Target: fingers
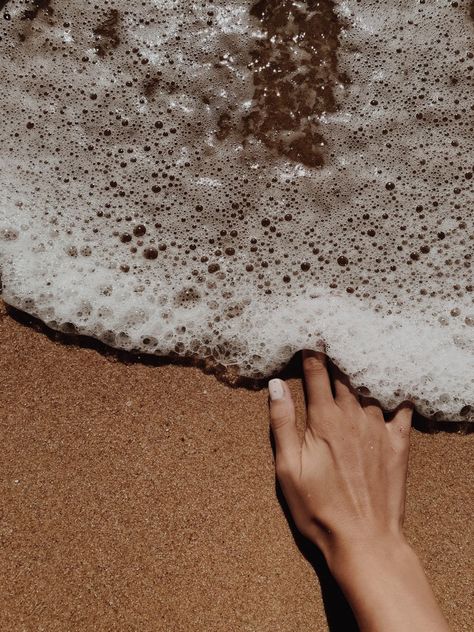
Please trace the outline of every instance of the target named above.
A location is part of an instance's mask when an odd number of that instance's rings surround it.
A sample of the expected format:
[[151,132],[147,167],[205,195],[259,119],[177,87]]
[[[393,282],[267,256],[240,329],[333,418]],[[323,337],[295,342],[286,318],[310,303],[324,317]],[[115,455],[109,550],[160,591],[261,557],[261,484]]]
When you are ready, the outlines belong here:
[[361,395],[353,388],[348,377],[335,365],[331,363],[330,371],[334,386],[336,404],[343,408],[356,405],[362,407],[367,416],[384,422],[383,411],[377,400],[372,398]]
[[354,404],[358,404],[359,400],[357,392],[351,386],[349,378],[335,365],[331,364],[330,370],[334,386],[336,403],[341,405]]
[[360,404],[363,409],[368,417],[378,419],[385,424],[385,422],[382,408],[377,400],[369,397],[360,397]]
[[303,366],[308,404],[309,409],[334,404],[334,400],[331,387],[330,377],[327,368],[325,354],[311,351],[303,351]]
[[292,398],[287,385],[281,379],[274,379],[269,382],[270,416],[270,421],[273,434],[275,441],[277,467],[283,463],[287,468],[296,468],[300,460],[301,446],[296,427],[296,423],[295,410]]
[[398,441],[402,441],[408,443],[410,435],[412,424],[414,405],[410,402],[403,402],[395,411],[391,419],[387,424],[387,428],[394,438]]

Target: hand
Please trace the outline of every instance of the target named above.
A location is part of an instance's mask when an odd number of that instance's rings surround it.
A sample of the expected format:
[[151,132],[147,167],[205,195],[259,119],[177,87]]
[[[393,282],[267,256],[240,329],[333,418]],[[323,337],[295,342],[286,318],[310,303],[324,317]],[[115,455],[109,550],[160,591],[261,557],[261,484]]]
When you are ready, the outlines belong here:
[[272,380],[269,385],[271,426],[275,438],[277,475],[294,520],[301,532],[322,550],[331,571],[348,599],[362,632],[447,632],[449,628],[437,603],[418,558],[403,536],[406,483],[412,413],[412,404],[402,404],[387,423],[381,409],[375,401],[359,396],[342,373],[333,367],[328,373],[324,354],[304,353],[303,364],[307,395],[307,420],[304,438],[300,441],[296,426],[294,405],[287,385],[280,380]]
[[344,375],[335,368],[331,368],[334,388],[333,392],[324,354],[305,353],[303,363],[307,394],[307,425],[302,443],[297,433],[294,405],[287,385],[281,380],[273,380],[269,386],[271,405],[271,423],[276,445],[276,472],[291,512],[299,530],[323,551],[330,568],[335,556],[343,552],[348,546],[361,545],[382,539],[403,540],[402,530],[405,504],[405,493],[412,411],[412,404],[402,405],[389,422],[385,422],[382,410],[376,402],[358,396]]

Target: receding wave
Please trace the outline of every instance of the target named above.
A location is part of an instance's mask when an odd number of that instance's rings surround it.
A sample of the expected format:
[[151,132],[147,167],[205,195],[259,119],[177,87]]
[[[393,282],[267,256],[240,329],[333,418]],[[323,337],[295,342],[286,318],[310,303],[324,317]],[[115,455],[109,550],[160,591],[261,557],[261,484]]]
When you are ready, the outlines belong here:
[[74,330],[130,351],[209,358],[246,376],[262,377],[280,369],[298,348],[323,346],[353,380],[390,407],[410,397],[423,413],[453,420],[473,418],[474,381],[473,230],[474,109],[473,105],[474,33],[471,2],[285,0],[223,1],[148,0],[136,6],[126,1],[13,0],[0,3],[0,54],[2,126],[0,153],[0,252],[4,300],[58,329]]

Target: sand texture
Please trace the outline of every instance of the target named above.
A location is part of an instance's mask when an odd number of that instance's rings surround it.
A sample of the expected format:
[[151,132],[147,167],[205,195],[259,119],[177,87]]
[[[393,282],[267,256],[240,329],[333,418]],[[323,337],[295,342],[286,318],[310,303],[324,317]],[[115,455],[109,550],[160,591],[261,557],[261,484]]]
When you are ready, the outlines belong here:
[[[10,632],[48,631],[239,632],[293,632],[328,629],[327,615],[333,630],[353,630],[342,601],[313,550],[294,538],[276,493],[271,445],[268,430],[266,392],[232,388],[197,369],[158,363],[127,363],[92,346],[65,345],[0,308],[1,503],[0,508],[0,629]],[[470,489],[473,435],[450,433],[413,432],[407,526],[409,538],[422,557],[438,597],[455,631],[472,631],[472,499]],[[290,381],[301,410],[303,399],[298,379]],[[317,574],[322,577],[324,600]]]

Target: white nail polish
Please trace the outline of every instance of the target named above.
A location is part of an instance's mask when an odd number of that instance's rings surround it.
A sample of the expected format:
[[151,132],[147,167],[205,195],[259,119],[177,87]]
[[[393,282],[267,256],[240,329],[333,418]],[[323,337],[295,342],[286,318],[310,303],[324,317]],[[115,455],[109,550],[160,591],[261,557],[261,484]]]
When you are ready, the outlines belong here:
[[268,386],[269,390],[269,394],[271,401],[277,401],[283,399],[285,395],[285,393],[282,380],[278,379],[274,379],[270,381]]

